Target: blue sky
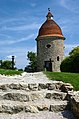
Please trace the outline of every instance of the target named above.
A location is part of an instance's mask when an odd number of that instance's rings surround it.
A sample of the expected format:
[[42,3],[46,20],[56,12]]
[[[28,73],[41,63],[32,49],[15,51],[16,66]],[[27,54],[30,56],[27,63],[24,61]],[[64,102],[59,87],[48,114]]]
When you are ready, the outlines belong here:
[[39,28],[46,19],[47,12],[49,7],[54,16],[54,19],[61,28],[64,36],[65,36],[66,40],[65,41],[65,55],[68,55],[69,51],[73,48],[79,45],[79,0],[0,0],[0,59],[2,60],[11,59],[12,54],[13,55],[16,56],[16,67],[20,68],[24,68],[28,63],[27,58],[27,52],[30,51],[36,51],[36,43],[35,38],[37,37]]

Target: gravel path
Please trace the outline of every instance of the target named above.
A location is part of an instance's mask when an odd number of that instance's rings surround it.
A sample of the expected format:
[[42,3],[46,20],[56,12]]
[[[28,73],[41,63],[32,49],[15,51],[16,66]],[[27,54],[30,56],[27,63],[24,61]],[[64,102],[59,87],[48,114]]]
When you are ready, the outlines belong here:
[[[51,82],[53,81],[49,80],[48,79],[42,72],[32,73],[28,73],[24,72],[21,77],[20,75],[18,76],[19,75],[13,76],[8,76],[0,75],[0,83],[13,83],[11,82],[15,83],[19,83],[23,82],[28,83],[44,83],[48,82],[46,83]],[[8,79],[8,80],[7,81],[7,79]]]
[[19,75],[11,76],[0,75],[0,84],[4,84],[9,83],[7,84],[14,83],[25,83],[29,84],[34,83],[38,84],[39,83],[44,83],[42,84],[47,83],[55,83],[59,81],[53,81],[48,79],[44,73],[43,75],[43,72],[29,73],[24,72],[21,77],[21,75],[17,76]]

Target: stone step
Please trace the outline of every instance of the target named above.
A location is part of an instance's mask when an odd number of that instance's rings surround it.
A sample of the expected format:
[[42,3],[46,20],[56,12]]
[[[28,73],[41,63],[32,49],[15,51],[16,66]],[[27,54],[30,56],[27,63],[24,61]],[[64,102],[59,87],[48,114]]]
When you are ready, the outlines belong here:
[[54,83],[37,83],[39,84],[34,83],[30,84],[24,83],[8,83],[10,82],[6,83],[2,84],[4,83],[0,83],[0,90],[6,91],[10,89],[17,90],[22,90],[31,91],[29,90],[35,91],[43,89],[54,90],[56,89],[56,84]]
[[0,100],[4,99],[7,100],[19,101],[24,102],[32,101],[36,100],[40,101],[38,100],[46,98],[50,100],[50,99],[53,100],[65,100],[67,95],[67,93],[64,93],[59,91],[51,90],[47,90],[33,91],[28,92],[23,90],[19,91],[21,90],[11,90],[9,91],[4,91],[6,92],[1,91],[0,94]]
[[34,113],[38,113],[40,111],[47,111],[45,110],[57,112],[59,111],[68,110],[69,109],[69,105],[67,101],[58,101],[45,99],[44,100],[40,100],[38,103],[38,101],[22,102],[17,101],[5,100],[1,100],[0,103],[0,113],[6,113],[13,114],[21,112],[25,112],[28,113],[26,112]]
[[12,89],[13,90],[20,90],[31,91],[44,90],[42,89],[51,90],[61,90],[63,92],[67,92],[73,90],[73,86],[69,85],[71,84],[66,84],[60,81],[54,81],[51,83],[27,83],[19,82],[21,83],[17,82],[18,83],[11,82],[13,83],[9,82],[5,83],[7,82],[2,83],[4,82],[1,83],[0,81],[0,90],[5,91]]
[[65,110],[62,112],[56,112],[58,113],[54,112],[52,112],[47,110],[45,111],[39,111],[39,113],[31,113],[27,112],[29,113],[22,112],[15,114],[14,114],[0,113],[0,119],[75,119],[71,111],[67,110]]

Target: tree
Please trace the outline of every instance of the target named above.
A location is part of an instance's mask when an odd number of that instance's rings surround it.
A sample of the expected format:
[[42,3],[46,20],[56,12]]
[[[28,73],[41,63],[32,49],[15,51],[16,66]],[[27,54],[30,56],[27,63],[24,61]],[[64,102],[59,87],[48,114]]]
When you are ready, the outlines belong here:
[[36,53],[32,52],[28,52],[27,56],[29,61],[30,61],[28,66],[26,67],[25,68],[26,72],[28,69],[28,71],[32,71],[33,72],[37,71],[37,57]]
[[78,53],[79,55],[79,46],[76,46],[78,47],[73,48],[69,54],[70,56]]
[[62,62],[60,66],[61,71],[64,72],[71,72],[78,73],[79,71],[79,46],[75,47],[74,50],[73,48],[69,54],[69,56],[65,58]]
[[0,67],[0,68],[7,69],[12,69],[12,61],[6,60],[4,61],[2,61],[2,63]]

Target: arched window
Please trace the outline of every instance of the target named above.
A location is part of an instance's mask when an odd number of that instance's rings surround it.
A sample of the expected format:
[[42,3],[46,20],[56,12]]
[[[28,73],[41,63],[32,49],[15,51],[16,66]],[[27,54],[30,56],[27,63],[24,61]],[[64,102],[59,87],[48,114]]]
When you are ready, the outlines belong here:
[[57,56],[57,61],[59,61],[59,56]]

